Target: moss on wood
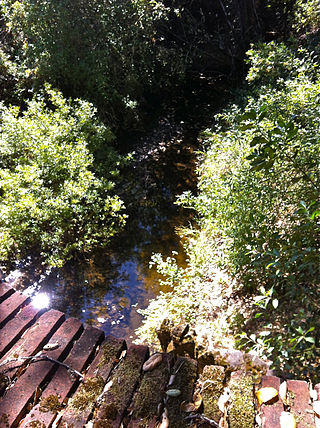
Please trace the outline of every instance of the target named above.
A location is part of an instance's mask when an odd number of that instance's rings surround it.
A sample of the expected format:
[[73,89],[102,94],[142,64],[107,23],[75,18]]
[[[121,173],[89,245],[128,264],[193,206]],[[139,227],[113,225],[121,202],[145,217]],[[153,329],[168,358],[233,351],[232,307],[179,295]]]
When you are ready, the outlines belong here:
[[105,384],[103,378],[100,376],[95,376],[97,377],[88,378],[84,381],[79,390],[71,400],[70,399],[69,406],[72,408],[79,411],[82,411],[86,409],[89,409],[95,404],[96,400],[102,392]]
[[169,423],[170,423],[170,428],[183,428],[189,426],[185,420],[186,414],[181,411],[181,404],[183,400],[188,402],[192,401],[193,390],[195,381],[197,376],[197,365],[195,361],[191,359],[180,357],[175,364],[174,371],[176,371],[176,376],[174,382],[170,387],[170,389],[179,389],[182,393],[177,397],[168,397],[167,403]]
[[251,375],[243,373],[235,372],[231,379],[229,384],[231,391],[231,403],[229,409],[229,424],[230,428],[253,428],[255,415],[253,390],[254,386],[254,381]]
[[117,357],[118,356],[120,347],[118,342],[114,342],[108,341],[102,345],[102,348],[101,357],[97,366],[99,368],[100,368],[114,361]]
[[219,410],[218,401],[220,397],[223,393],[224,385],[224,376],[225,378],[224,368],[220,366],[205,366],[202,375],[200,376],[199,383],[201,387],[201,394],[203,399],[204,415],[209,418],[214,420],[218,423],[223,413]]
[[54,394],[50,395],[41,399],[39,408],[40,412],[53,412],[61,410],[62,406],[57,395],[52,395]]

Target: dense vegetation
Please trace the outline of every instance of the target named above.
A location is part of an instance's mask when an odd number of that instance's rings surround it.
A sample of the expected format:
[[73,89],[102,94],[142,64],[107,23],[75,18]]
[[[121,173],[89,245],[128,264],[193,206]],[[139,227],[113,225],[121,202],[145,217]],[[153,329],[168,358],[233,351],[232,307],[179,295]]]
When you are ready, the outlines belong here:
[[[259,43],[248,51],[247,87],[237,93],[236,102],[215,117],[214,126],[204,131],[201,137],[205,151],[200,159],[198,192],[196,196],[188,192],[180,196],[177,203],[197,211],[197,226],[183,231],[189,262],[187,269],[178,268],[173,257],[163,261],[160,255],[154,255],[154,260],[172,291],[155,299],[145,311],[146,321],[139,331],[140,337],[155,341],[154,333],[165,316],[177,322],[187,321],[195,328],[200,345],[210,348],[216,343],[228,344],[238,337],[237,346],[244,346],[270,358],[276,367],[293,372],[316,377],[319,360],[319,332],[320,216],[320,175],[319,171],[320,135],[319,108],[320,81],[319,58],[313,48],[318,37],[314,31],[303,43],[297,39],[285,42]],[[306,4],[300,4],[296,13],[308,19],[313,30],[315,9],[308,9]]]
[[65,100],[61,94],[47,86],[45,91],[27,103],[27,108],[21,113],[17,107],[0,105],[0,145],[1,161],[0,184],[1,191],[0,202],[0,231],[1,241],[0,254],[3,261],[12,261],[25,258],[36,247],[45,262],[51,265],[60,266],[77,251],[82,253],[90,251],[96,246],[104,246],[119,229],[124,221],[122,201],[112,193],[120,157],[110,148],[104,151],[103,164],[92,169],[95,162],[94,154],[101,151],[101,147],[113,139],[112,133],[96,119],[94,109],[88,102],[77,100],[72,103]]
[[[155,342],[155,330],[166,316],[175,322],[186,321],[195,327],[200,345],[209,347],[216,343],[232,344],[236,335],[238,345],[253,348],[287,370],[312,374],[319,361],[319,236],[319,177],[320,85],[319,56],[319,0],[250,1],[244,0],[195,1],[179,0],[104,0],[68,1],[0,0],[0,258],[3,265],[26,258],[31,253],[39,254],[44,265],[61,266],[76,254],[86,254],[109,243],[125,222],[124,204],[117,195],[116,187],[123,158],[115,150],[117,137],[144,129],[146,119],[161,106],[164,111],[170,98],[177,96],[187,75],[239,83],[246,68],[247,82],[234,95],[234,103],[214,117],[211,127],[202,133],[203,154],[199,159],[198,194],[184,193],[176,202],[195,212],[198,224],[182,231],[190,264],[182,270],[173,257],[163,261],[159,254],[153,258],[171,291],[156,298],[145,311],[146,321],[139,331],[141,338]],[[247,69],[243,60],[247,50]]]

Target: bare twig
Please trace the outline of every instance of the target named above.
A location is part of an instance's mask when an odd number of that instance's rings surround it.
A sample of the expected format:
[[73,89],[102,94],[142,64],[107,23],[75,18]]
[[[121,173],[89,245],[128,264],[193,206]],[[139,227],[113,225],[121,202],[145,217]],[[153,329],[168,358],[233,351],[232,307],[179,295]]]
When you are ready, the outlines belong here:
[[179,372],[182,367],[184,363],[184,361],[182,361],[180,365],[178,367],[174,372],[174,376],[175,375]]
[[201,414],[193,414],[195,415],[190,415],[185,418],[188,419],[193,420],[197,419],[210,425],[216,428],[219,428],[219,425],[213,420],[208,418]]
[[75,369],[64,363],[54,359],[44,354],[41,354],[36,356],[32,356],[20,357],[7,360],[0,364],[0,368],[1,367],[10,363],[17,362],[21,362],[24,360],[31,360],[31,362],[37,360],[47,360],[54,363],[62,366],[72,373],[77,375],[81,379],[84,377],[80,372]]

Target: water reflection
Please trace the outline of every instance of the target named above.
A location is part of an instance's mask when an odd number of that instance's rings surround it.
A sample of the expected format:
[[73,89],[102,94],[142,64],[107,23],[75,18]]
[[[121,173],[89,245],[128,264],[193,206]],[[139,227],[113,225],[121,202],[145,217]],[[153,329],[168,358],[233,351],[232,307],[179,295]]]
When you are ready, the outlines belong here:
[[[202,102],[197,104],[196,99],[190,99],[189,127],[179,119],[177,109],[173,122],[168,119],[163,119],[153,132],[135,145],[124,145],[123,152],[135,150],[134,159],[122,173],[123,179],[116,191],[124,201],[129,217],[124,232],[114,240],[109,250],[97,252],[91,258],[69,262],[63,269],[53,269],[45,272],[40,262],[31,257],[22,265],[17,267],[7,279],[15,288],[32,294],[39,293],[48,297],[51,306],[83,321],[99,327],[107,333],[130,340],[134,335],[134,330],[141,324],[141,317],[136,310],[146,307],[150,299],[160,293],[159,276],[154,267],[149,270],[149,264],[152,253],[161,252],[165,257],[171,255],[172,250],[179,253],[178,265],[185,266],[184,254],[174,227],[188,224],[191,220],[191,213],[174,205],[176,196],[186,190],[195,188],[195,157],[194,153],[197,148],[197,137],[199,130],[204,128],[204,120],[212,110],[212,104],[205,105],[205,97],[212,97],[218,105],[222,99],[205,86],[199,96]],[[185,94],[181,94],[181,100],[177,98],[177,105],[184,106],[181,112],[183,120],[186,116],[185,103]]]
[[[190,187],[185,181],[189,174],[179,174],[175,165],[176,157],[183,158],[181,144],[173,141],[167,150],[158,150],[159,146],[145,159],[141,159],[141,154],[137,153],[135,161],[128,165],[120,189],[121,197],[125,202],[129,216],[125,229],[113,242],[109,251],[99,251],[90,258],[70,262],[62,269],[53,269],[43,272],[40,264],[33,258],[11,274],[11,278],[7,278],[16,288],[31,294],[37,294],[36,301],[39,305],[42,297],[47,297],[51,307],[63,311],[69,316],[76,317],[89,324],[96,326],[117,337],[134,339],[134,330],[141,324],[141,315],[136,311],[147,306],[150,299],[159,294],[161,288],[159,284],[160,276],[154,267],[149,268],[150,257],[155,251],[169,256],[173,250],[178,251],[180,266],[185,263],[183,251],[175,230],[176,225],[187,224],[189,213],[173,204],[176,196],[182,190]],[[184,163],[192,163],[186,157],[193,157],[189,147],[185,154]]]

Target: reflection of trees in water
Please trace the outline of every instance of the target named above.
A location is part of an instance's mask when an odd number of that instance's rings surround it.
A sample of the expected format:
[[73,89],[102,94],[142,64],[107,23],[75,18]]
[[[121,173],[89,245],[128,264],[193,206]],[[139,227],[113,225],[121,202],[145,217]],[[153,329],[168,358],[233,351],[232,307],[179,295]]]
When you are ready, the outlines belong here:
[[[129,216],[125,229],[113,242],[109,250],[98,251],[88,259],[70,261],[61,269],[52,269],[50,273],[44,275],[38,260],[23,267],[23,274],[15,284],[16,288],[25,289],[37,282],[40,289],[51,297],[52,306],[68,314],[101,327],[108,333],[112,330],[114,335],[131,335],[134,328],[138,327],[141,317],[137,314],[136,309],[147,306],[148,300],[159,292],[158,275],[155,268],[149,269],[149,264],[152,253],[161,252],[165,255],[170,255],[172,250],[179,250],[179,240],[175,233],[175,227],[183,222],[183,210],[173,204],[177,183],[183,179],[176,173],[170,170],[173,159],[172,150],[169,156],[165,152],[155,161],[152,157],[142,164],[128,165],[123,183],[125,197]],[[164,167],[168,167],[168,175],[158,171]]]
[[[48,293],[52,300],[52,306],[68,314],[94,324],[115,335],[129,337],[142,319],[136,310],[146,306],[150,298],[159,293],[159,275],[154,267],[149,270],[149,264],[152,253],[161,252],[165,258],[174,250],[179,252],[179,263],[182,267],[185,262],[179,239],[175,232],[175,227],[188,224],[190,213],[173,204],[177,195],[188,189],[194,190],[195,176],[195,158],[194,153],[198,131],[204,126],[202,121],[188,130],[182,129],[182,125],[174,125],[168,121],[162,121],[157,129],[130,150],[137,150],[133,160],[122,173],[123,179],[116,191],[124,201],[129,215],[126,226],[122,233],[114,239],[109,250],[98,251],[88,259],[70,261],[63,269],[54,269],[48,274],[44,274],[39,260],[23,267],[23,275],[15,283],[16,289],[26,289],[37,281],[42,291]],[[199,114],[204,112],[199,108]]]

